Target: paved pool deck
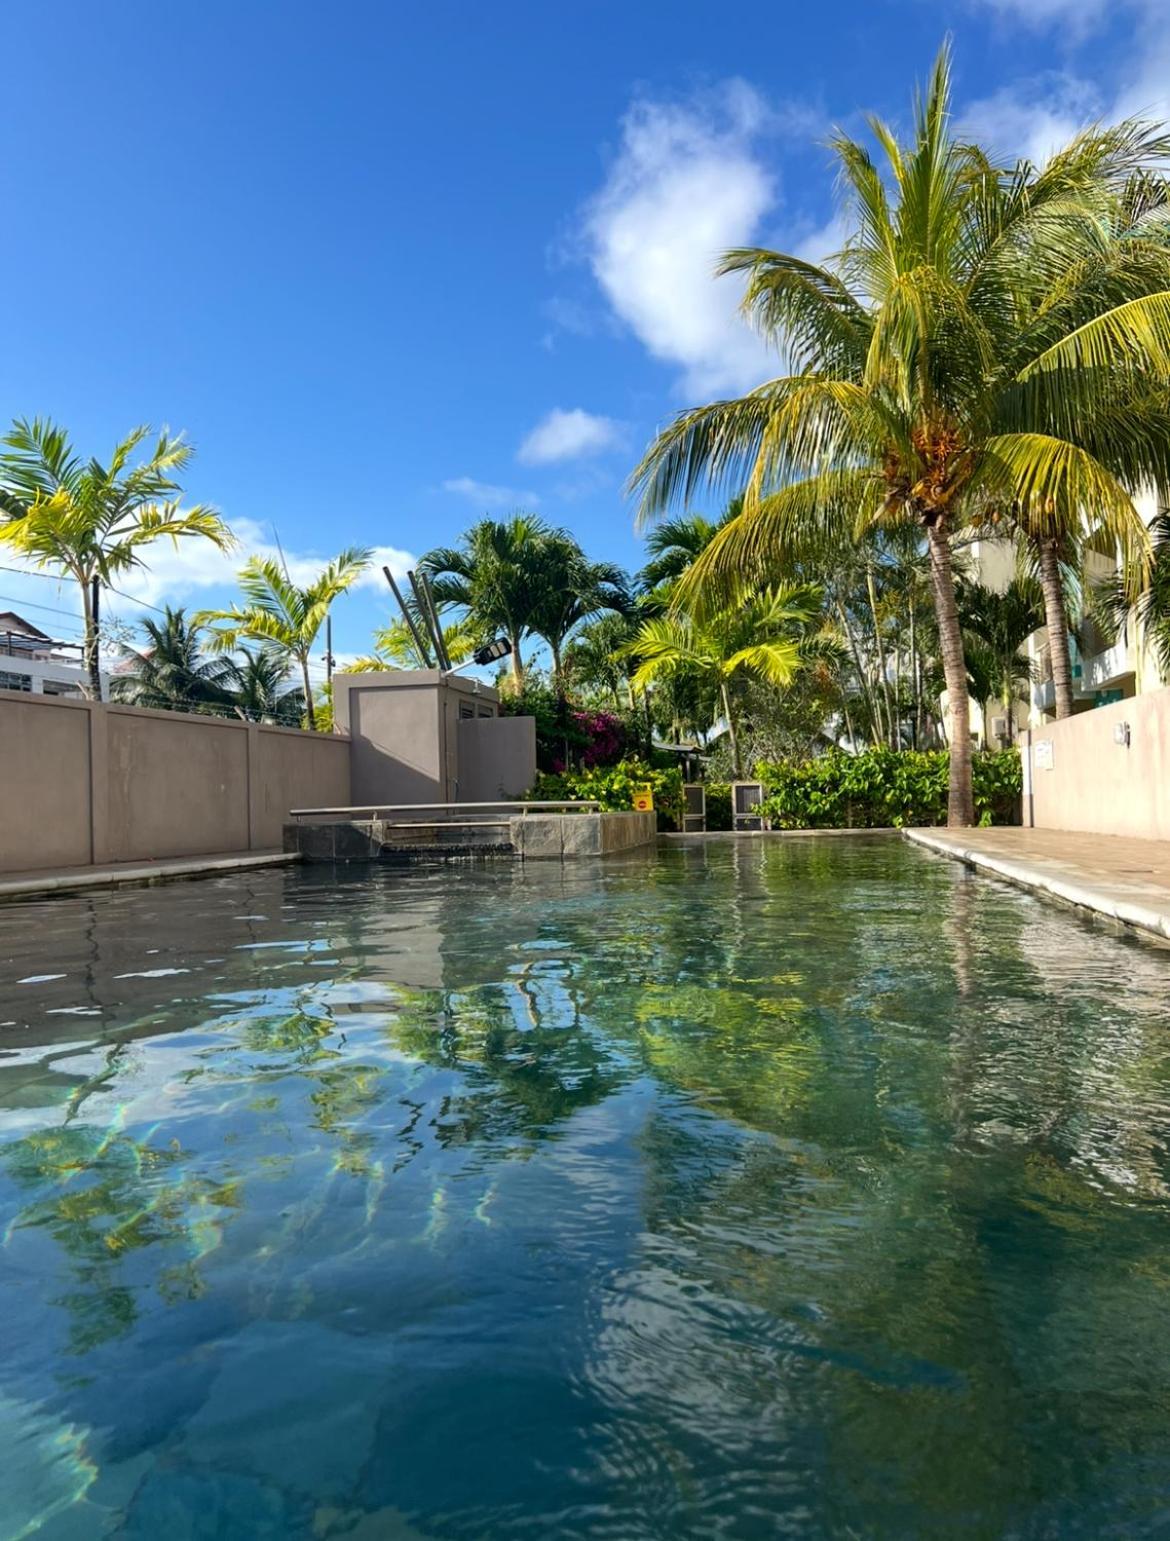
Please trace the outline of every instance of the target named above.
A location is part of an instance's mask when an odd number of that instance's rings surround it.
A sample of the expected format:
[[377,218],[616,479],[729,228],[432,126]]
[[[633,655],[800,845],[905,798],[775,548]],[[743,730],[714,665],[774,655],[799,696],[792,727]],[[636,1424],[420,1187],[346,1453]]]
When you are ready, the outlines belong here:
[[1170,942],[1170,842],[1051,830],[1002,827],[985,829],[908,829],[903,832],[909,840],[984,873],[1088,911],[1163,942]]
[[80,867],[8,872],[0,876],[0,902],[86,889],[100,889],[138,883],[159,883],[175,879],[217,875],[252,868],[296,863],[300,857],[277,850],[257,852],[226,852],[184,857]]

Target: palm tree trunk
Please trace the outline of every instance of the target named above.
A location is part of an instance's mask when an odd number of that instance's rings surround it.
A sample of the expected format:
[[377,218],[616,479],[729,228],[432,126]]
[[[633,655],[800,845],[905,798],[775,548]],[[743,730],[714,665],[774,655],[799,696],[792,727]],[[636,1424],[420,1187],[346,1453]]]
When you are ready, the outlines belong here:
[[919,745],[920,723],[920,688],[916,626],[916,614],[913,599],[909,600],[909,647],[913,706],[911,738],[913,749],[917,750]]
[[733,772],[734,778],[738,780],[743,779],[743,771],[740,755],[740,748],[726,680],[720,680],[720,687],[721,702],[728,727],[728,733],[732,756]]
[[892,711],[889,686],[886,670],[886,658],[881,634],[872,565],[866,565],[866,586],[873,627],[875,653],[878,665],[878,698],[884,707],[885,719],[882,731],[888,742],[892,742]]
[[1057,542],[1051,538],[1038,541],[1038,560],[1044,603],[1054,690],[1056,719],[1060,720],[1073,715],[1073,702],[1068,620],[1061,575]]
[[308,654],[306,651],[300,658],[305,696],[306,708],[306,723],[309,731],[316,731],[316,720],[309,671],[309,661]]
[[878,740],[878,717],[876,707],[871,693],[867,676],[863,667],[857,642],[843,605],[838,599],[836,606],[839,618],[852,656],[860,690],[869,718],[871,742],[876,744]]
[[81,580],[83,602],[84,648],[84,665],[89,677],[89,698],[99,702],[103,699],[100,665],[100,580],[95,576],[92,580]]
[[932,581],[950,720],[948,827],[969,827],[974,821],[973,806],[969,700],[966,668],[957,603],[949,534],[941,519],[927,526]]
[[520,638],[518,634],[512,636],[510,640],[512,645],[511,662],[512,687],[514,695],[518,697],[523,693],[524,681],[524,667],[520,647]]

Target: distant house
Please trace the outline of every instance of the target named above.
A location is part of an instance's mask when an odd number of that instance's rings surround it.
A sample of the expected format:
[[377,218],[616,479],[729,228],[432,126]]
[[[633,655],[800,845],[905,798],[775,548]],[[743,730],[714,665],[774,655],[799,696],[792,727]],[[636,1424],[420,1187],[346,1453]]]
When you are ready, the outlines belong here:
[[15,612],[3,611],[0,615],[0,689],[61,696],[84,696],[88,677],[81,665],[81,644],[57,641]]

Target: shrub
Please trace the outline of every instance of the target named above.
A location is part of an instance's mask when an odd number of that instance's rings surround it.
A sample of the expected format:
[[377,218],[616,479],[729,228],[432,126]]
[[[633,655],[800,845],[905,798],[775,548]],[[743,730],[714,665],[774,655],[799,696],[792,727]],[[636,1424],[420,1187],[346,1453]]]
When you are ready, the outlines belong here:
[[733,828],[730,784],[726,782],[706,782],[705,788],[706,830],[711,831],[725,831]]
[[635,788],[648,784],[652,787],[659,829],[681,829],[683,810],[682,777],[678,768],[659,769],[635,758],[628,758],[613,766],[594,766],[575,771],[541,774],[528,797],[533,800],[595,799],[607,811],[629,811],[633,809]]
[[[757,774],[766,786],[764,813],[778,828],[861,828],[942,824],[947,816],[948,758],[946,750],[922,752],[875,748],[858,755],[835,753],[801,763],[779,762],[759,764]],[[1021,762],[1016,750],[1004,750],[975,755],[973,762],[973,784],[976,819],[982,825],[1016,822],[1022,785]]]

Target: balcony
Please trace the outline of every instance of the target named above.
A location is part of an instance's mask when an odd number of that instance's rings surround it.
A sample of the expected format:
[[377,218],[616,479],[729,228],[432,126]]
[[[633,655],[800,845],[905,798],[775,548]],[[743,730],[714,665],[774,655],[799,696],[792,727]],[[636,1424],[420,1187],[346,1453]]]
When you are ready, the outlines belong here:
[[1082,687],[1085,692],[1095,692],[1115,686],[1126,676],[1132,674],[1135,668],[1127,643],[1123,639],[1103,651],[1082,660]]

